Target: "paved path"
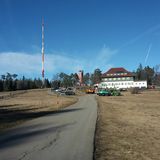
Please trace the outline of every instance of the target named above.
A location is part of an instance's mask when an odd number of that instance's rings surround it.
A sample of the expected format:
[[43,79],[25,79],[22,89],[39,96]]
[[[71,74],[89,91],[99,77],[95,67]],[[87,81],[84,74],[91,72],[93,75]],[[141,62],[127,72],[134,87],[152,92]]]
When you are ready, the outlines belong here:
[[13,129],[9,132],[0,135],[0,160],[92,160],[93,152],[93,145],[95,126],[97,114],[97,104],[94,95],[81,96],[79,101],[75,104],[54,114],[35,119],[28,122],[20,126]]

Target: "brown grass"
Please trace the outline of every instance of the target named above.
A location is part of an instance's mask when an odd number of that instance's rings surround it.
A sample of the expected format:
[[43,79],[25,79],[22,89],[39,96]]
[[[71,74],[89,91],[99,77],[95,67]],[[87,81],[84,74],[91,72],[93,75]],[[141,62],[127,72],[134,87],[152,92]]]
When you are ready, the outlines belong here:
[[95,140],[96,147],[95,150],[95,159],[100,160],[160,160],[160,91],[145,91],[140,94],[134,95],[128,92],[124,93],[124,96],[116,97],[97,97],[99,105],[99,111],[98,109],[99,114],[98,118],[96,135]]
[[9,128],[26,120],[27,120],[49,114],[53,113],[61,108],[68,106],[74,103],[78,100],[78,96],[58,96],[55,94],[48,92],[50,91],[45,89],[43,90],[31,90],[21,94],[16,92],[10,92],[0,93],[1,97],[3,95],[15,95],[8,98],[0,99],[0,131],[5,130],[3,129]]

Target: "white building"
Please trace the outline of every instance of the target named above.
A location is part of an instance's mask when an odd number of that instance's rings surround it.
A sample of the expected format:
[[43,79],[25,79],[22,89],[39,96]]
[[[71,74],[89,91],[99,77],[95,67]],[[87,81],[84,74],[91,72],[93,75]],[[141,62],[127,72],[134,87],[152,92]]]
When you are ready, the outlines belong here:
[[98,88],[110,88],[125,89],[137,87],[140,88],[147,88],[147,81],[135,81],[135,75],[134,75],[130,72],[126,70],[123,68],[111,68],[111,69],[106,72],[107,73],[102,74],[102,81],[98,86]]

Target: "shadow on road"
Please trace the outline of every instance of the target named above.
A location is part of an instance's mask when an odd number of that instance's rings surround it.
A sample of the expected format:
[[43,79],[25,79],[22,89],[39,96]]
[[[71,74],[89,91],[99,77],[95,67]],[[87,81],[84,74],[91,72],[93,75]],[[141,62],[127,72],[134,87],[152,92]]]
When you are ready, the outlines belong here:
[[42,117],[40,116],[55,114],[53,115],[59,114],[63,114],[65,113],[79,111],[83,109],[84,108],[68,109],[64,108],[66,109],[62,109],[54,111],[35,111],[30,112],[28,111],[33,109],[18,110],[20,109],[11,110],[9,109],[0,109],[0,124],[3,123],[7,122],[11,122],[19,120],[27,120],[33,118]]
[[[32,138],[36,136],[40,136],[40,135],[52,132],[52,133],[57,131],[58,130],[63,129],[70,125],[74,125],[76,123],[68,123],[70,124],[66,124],[52,127],[42,128],[43,127],[45,127],[45,125],[43,124],[29,126],[24,128],[22,127],[18,129],[15,129],[12,133],[10,132],[9,134],[9,132],[4,135],[0,137],[0,150],[5,148],[10,147],[21,144],[22,143],[27,143],[29,138]],[[42,129],[33,129],[37,127],[42,127],[40,128]]]
[[1,108],[0,111],[0,131],[2,131],[7,126],[12,127],[10,126],[17,124],[15,123],[20,122],[28,120],[35,118],[36,118],[47,115],[53,115],[64,114],[70,112],[76,112],[84,109],[82,108],[68,109],[66,108],[54,111],[34,111],[31,109],[20,110],[20,109]]

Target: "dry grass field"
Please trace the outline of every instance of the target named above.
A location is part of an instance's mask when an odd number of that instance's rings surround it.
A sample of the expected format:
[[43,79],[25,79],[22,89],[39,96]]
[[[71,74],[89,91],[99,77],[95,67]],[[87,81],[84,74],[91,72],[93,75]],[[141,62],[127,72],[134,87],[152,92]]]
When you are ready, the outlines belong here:
[[95,150],[95,159],[98,160],[160,160],[160,91],[145,91],[141,93],[134,95],[128,92],[122,92],[123,96],[117,97],[97,97],[99,105],[97,128],[95,140],[96,147]]
[[24,121],[41,116],[48,114],[51,114],[55,112],[61,108],[68,106],[74,103],[78,100],[78,96],[57,96],[56,94],[52,94],[46,89],[44,90],[29,90],[25,92],[24,91],[10,92],[1,92],[0,95],[1,97],[3,96],[7,96],[5,97],[7,98],[2,98],[0,100],[0,131],[11,127]]

